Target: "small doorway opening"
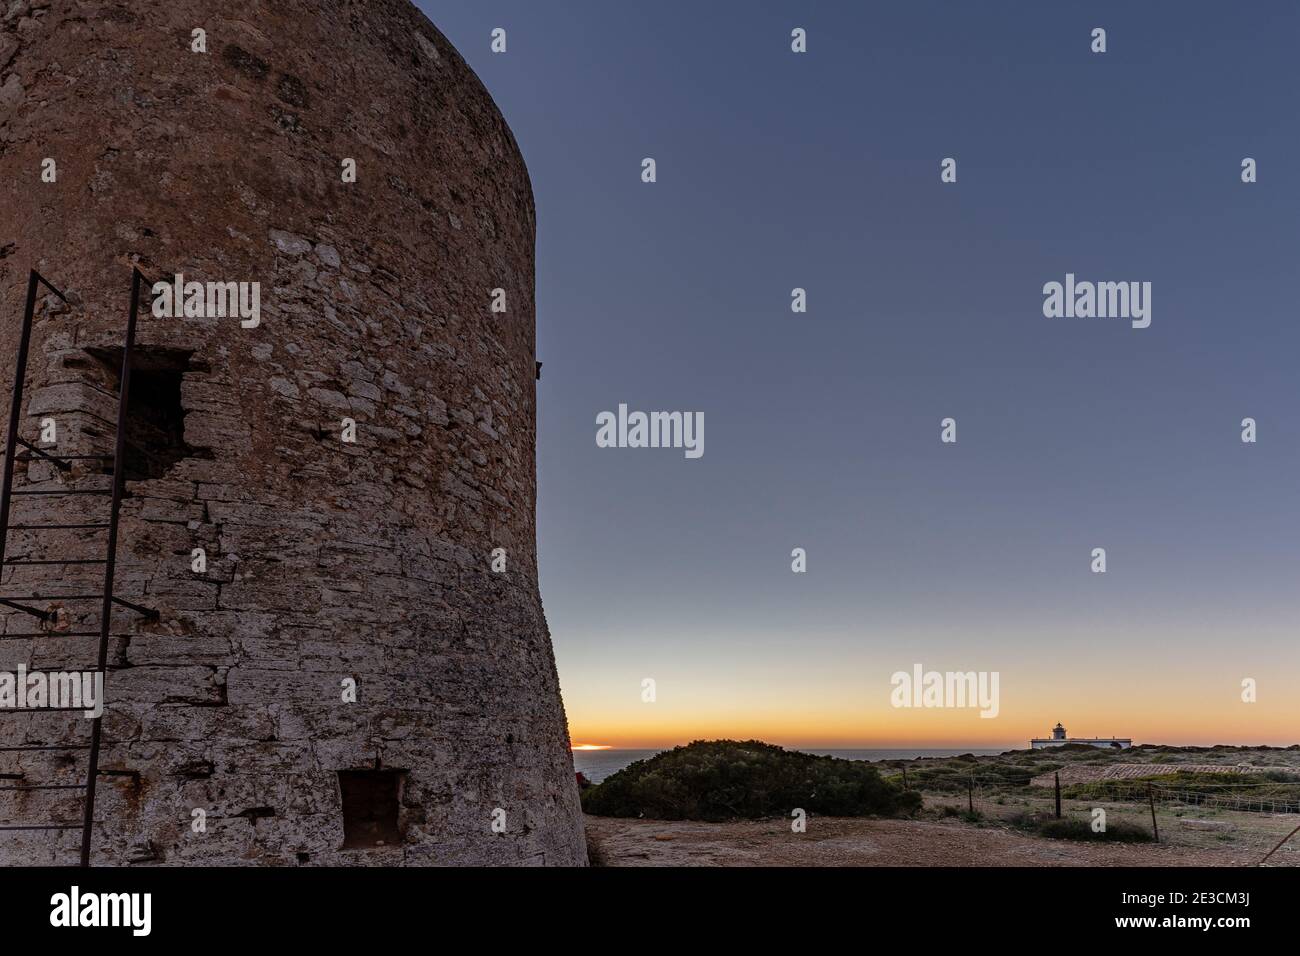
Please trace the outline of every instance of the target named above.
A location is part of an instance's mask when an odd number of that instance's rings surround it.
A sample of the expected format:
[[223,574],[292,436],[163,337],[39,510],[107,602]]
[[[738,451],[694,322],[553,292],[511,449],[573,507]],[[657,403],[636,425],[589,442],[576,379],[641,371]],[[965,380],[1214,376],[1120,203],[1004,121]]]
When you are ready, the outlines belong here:
[[[186,412],[182,402],[182,379],[187,372],[206,370],[194,366],[192,350],[137,346],[132,352],[132,367],[127,412],[126,445],[124,466],[126,481],[137,481],[161,478],[176,464],[185,458],[210,457],[209,451],[189,447],[184,441],[184,420]],[[101,362],[109,374],[108,386],[114,391],[119,391],[122,348],[89,348],[88,353]]]

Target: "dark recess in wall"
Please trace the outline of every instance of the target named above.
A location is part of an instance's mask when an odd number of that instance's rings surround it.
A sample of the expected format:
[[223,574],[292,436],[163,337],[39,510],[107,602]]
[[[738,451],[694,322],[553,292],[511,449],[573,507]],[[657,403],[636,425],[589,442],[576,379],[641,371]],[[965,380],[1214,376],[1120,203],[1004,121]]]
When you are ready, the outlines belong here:
[[[182,403],[182,379],[187,372],[206,370],[193,365],[193,351],[174,349],[137,346],[133,352],[127,424],[125,467],[128,482],[161,478],[178,462],[186,458],[211,457],[209,450],[190,447],[184,442],[184,419],[186,412]],[[119,389],[122,348],[87,348],[88,353],[102,363],[110,376],[109,385],[114,392]],[[111,467],[104,470],[111,474]]]
[[338,772],[344,821],[344,850],[398,844],[402,839],[398,823],[400,792],[405,770],[351,770]]

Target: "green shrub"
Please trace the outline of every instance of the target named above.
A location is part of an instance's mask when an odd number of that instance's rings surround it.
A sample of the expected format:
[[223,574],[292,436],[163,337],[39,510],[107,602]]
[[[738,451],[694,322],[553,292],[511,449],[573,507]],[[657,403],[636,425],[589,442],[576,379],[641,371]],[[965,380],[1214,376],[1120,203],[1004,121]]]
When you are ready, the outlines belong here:
[[797,807],[809,813],[836,816],[901,815],[914,813],[921,807],[921,795],[884,781],[874,767],[865,762],[799,753],[757,741],[698,741],[629,765],[581,795],[584,810],[592,815],[716,821],[789,815]]
[[1124,821],[1109,822],[1104,831],[1094,832],[1089,821],[1076,819],[1048,819],[1040,822],[1036,832],[1047,838],[1093,841],[1135,842],[1151,842],[1152,834],[1141,826]]

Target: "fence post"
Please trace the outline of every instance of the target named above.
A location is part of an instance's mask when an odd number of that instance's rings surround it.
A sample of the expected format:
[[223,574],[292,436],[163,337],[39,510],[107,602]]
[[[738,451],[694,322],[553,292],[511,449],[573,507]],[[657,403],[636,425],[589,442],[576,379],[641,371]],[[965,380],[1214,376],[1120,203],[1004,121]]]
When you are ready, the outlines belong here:
[[1300,833],[1300,827],[1296,827],[1285,837],[1280,841],[1260,860],[1258,865],[1262,865],[1284,844],[1292,837],[1296,835],[1296,833]]
[[906,765],[902,768],[903,782],[903,787],[905,791],[909,789],[907,774],[907,770]]
[[1159,843],[1159,834],[1152,786],[1149,782],[1147,785],[1147,791],[1151,814],[1155,842]]
[[974,815],[973,804],[973,773],[968,780],[968,810],[971,815]]
[[1055,772],[1055,819],[1061,819],[1061,790],[1060,785],[1059,772]]

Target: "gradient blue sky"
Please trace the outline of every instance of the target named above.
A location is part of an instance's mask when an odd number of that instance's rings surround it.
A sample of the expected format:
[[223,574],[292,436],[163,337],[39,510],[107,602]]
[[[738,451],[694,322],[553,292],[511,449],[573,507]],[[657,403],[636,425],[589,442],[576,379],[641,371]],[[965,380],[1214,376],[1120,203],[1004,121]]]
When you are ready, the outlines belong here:
[[[1300,5],[1289,3],[650,2],[422,0],[419,5],[471,63],[513,127],[531,172],[538,209],[539,541],[542,589],[575,742],[658,745],[734,732],[805,746],[1021,744],[1059,719],[1079,735],[1128,735],[1151,742],[1295,742],[1300,739],[1300,647],[1296,595],[1300,553],[1300,392],[1296,289],[1300,251]],[[890,709],[888,676],[918,661],[929,669],[1001,671],[1002,716]],[[1120,320],[1043,318],[1041,286],[1069,271],[1083,279],[1152,281],[1153,325],[1141,331]],[[595,415],[618,406],[705,412],[705,454],[596,448]],[[790,313],[792,287],[808,288],[809,314]],[[940,444],[939,420],[957,418],[959,443]],[[790,53],[792,27],[809,30],[809,54]],[[1108,574],[1089,573],[1091,548],[1108,549]],[[1259,444],[1241,444],[1239,421],[1258,419]],[[1259,703],[1240,703],[1241,678],[1259,680]],[[790,573],[790,550],[808,549],[809,574]],[[958,184],[940,184],[939,161],[957,158]],[[1109,53],[1089,52],[1092,27],[1107,28]],[[1259,183],[1240,183],[1242,157],[1258,159]],[[657,158],[659,183],[640,183],[640,160]],[[508,30],[508,53],[491,54],[489,32]],[[640,702],[642,678],[657,680],[658,702]]]

